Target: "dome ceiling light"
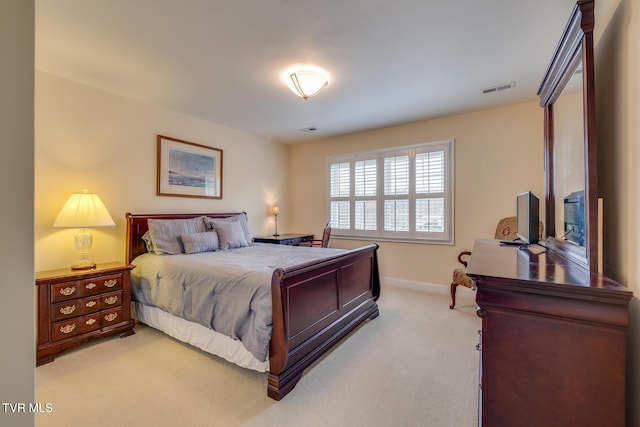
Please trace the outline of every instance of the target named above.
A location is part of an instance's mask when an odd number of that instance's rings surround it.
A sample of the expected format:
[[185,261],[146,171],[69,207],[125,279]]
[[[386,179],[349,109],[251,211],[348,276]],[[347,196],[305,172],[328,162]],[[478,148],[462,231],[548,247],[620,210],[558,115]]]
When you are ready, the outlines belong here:
[[290,90],[296,95],[302,98],[306,101],[308,98],[316,95],[324,88],[328,85],[328,77],[324,71],[314,67],[308,67],[306,68],[301,68],[289,71],[285,80]]

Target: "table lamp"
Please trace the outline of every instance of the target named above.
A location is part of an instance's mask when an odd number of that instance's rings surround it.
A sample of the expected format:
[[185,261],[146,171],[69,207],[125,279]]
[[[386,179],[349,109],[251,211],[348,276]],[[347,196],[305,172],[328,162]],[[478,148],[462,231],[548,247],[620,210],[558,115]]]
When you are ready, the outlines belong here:
[[273,206],[272,208],[272,212],[275,217],[275,232],[273,235],[274,237],[278,237],[279,236],[277,228],[277,217],[279,213],[279,207],[277,206]]
[[115,224],[103,203],[97,194],[89,193],[86,190],[81,193],[73,193],[62,208],[53,225],[54,227],[63,228],[80,228],[79,232],[75,237],[75,245],[81,257],[78,261],[71,266],[71,270],[82,270],[95,268],[96,264],[89,259],[88,254],[92,246],[92,233],[86,228],[115,226]]

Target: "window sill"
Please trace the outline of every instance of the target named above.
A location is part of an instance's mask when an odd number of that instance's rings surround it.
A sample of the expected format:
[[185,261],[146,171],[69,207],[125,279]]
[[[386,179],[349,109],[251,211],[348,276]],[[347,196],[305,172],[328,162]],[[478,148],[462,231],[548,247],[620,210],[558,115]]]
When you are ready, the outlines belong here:
[[440,245],[453,246],[455,242],[451,241],[432,240],[422,239],[413,239],[393,238],[385,237],[363,236],[351,236],[332,234],[330,239],[343,240],[351,240],[366,241],[379,242],[402,243],[417,244]]

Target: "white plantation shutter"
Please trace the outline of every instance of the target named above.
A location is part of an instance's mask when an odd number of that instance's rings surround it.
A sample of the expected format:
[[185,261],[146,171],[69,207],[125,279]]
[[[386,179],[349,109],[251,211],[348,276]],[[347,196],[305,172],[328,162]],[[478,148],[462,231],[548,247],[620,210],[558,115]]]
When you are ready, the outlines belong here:
[[409,151],[402,154],[398,153],[391,153],[383,157],[384,170],[383,174],[384,178],[384,232],[410,232],[409,192],[410,188],[410,162]]
[[332,228],[338,229],[349,230],[350,228],[350,205],[349,201],[332,201],[331,204],[330,220]]
[[409,155],[400,155],[402,156],[384,157],[384,195],[409,195]]
[[331,179],[331,197],[349,197],[350,189],[350,166],[348,162],[344,162],[342,163],[332,164],[330,173]]
[[420,152],[416,154],[416,167],[415,171],[416,191],[416,233],[435,233],[444,232],[445,228],[445,200],[444,196],[445,186],[445,152],[443,151]]
[[385,200],[384,205],[384,231],[403,232],[409,232],[409,220],[410,216],[409,207],[409,199],[404,199],[402,200]]
[[336,229],[350,230],[350,205],[349,200],[351,188],[351,171],[349,162],[335,163],[330,165],[330,195],[332,199],[330,209],[330,218],[331,226]]
[[377,204],[376,200],[355,200],[355,229],[358,230],[373,231],[377,230]]
[[355,197],[371,196],[375,196],[377,188],[377,178],[376,174],[377,166],[377,159],[371,159],[367,160],[355,161]]
[[436,243],[453,243],[453,140],[337,157],[328,158],[329,188],[329,217],[336,236]]
[[377,186],[377,158],[370,158],[363,160],[356,160],[354,164],[354,180],[355,192],[354,203],[355,207],[354,216],[354,226],[355,230],[370,231],[375,231],[377,228],[377,210],[376,206]]
[[416,154],[416,193],[420,194],[433,193],[437,192],[440,193],[444,192],[445,185],[445,168],[444,159],[445,155],[444,151],[437,151],[433,152],[422,152]]

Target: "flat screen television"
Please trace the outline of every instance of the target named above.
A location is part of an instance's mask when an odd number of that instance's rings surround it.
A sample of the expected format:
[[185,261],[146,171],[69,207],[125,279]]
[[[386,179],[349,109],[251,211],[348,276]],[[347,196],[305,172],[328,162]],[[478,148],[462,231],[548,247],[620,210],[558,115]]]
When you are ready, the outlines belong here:
[[565,239],[573,242],[583,247],[586,247],[585,230],[585,219],[584,196],[584,191],[578,191],[570,194],[564,198],[564,213]]
[[536,244],[539,240],[539,199],[535,194],[529,191],[517,195],[517,211],[516,215],[517,219],[516,234],[521,241],[526,244]]

